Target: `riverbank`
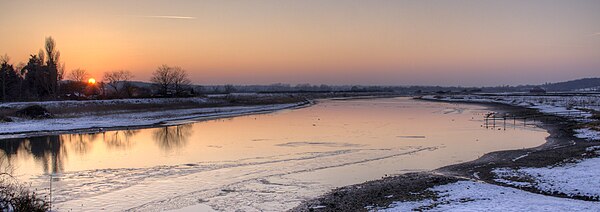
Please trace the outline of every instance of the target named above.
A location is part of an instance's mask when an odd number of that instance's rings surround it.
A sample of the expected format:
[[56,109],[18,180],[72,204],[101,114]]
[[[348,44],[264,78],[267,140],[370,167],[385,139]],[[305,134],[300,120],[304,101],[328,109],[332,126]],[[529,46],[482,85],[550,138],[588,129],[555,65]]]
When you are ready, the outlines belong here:
[[548,113],[549,106],[526,108],[524,104],[515,106],[496,101],[472,101],[482,99],[448,98],[431,98],[427,101],[457,102],[475,104],[484,104],[492,107],[499,113],[522,116],[527,115],[535,118],[538,126],[548,131],[550,135],[544,144],[535,148],[494,152],[486,154],[474,161],[444,167],[431,171],[405,174],[336,189],[316,199],[306,201],[291,211],[333,211],[390,210],[388,211],[471,209],[505,210],[509,208],[516,210],[542,210],[550,208],[554,210],[600,210],[600,203],[593,201],[598,200],[600,180],[596,178],[599,167],[596,162],[600,143],[596,141],[593,133],[583,134],[580,128],[584,129],[595,122],[590,114],[585,122],[571,117]]
[[[284,94],[241,94],[215,95],[203,97],[179,98],[156,98],[74,101],[19,102],[0,104],[0,117],[10,117],[10,122],[0,122],[0,139],[62,134],[67,133],[79,133],[96,132],[109,130],[138,129],[174,125],[204,120],[273,112],[285,109],[294,109],[309,106],[314,103],[314,99],[335,98],[372,98],[384,96],[395,96],[391,93],[306,93]],[[53,118],[37,119],[17,116],[17,111],[32,105],[40,106],[48,110]]]
[[0,138],[12,138],[59,134],[66,133],[79,133],[126,129],[136,129],[160,126],[176,125],[184,121],[194,121],[271,112],[284,109],[298,108],[310,105],[312,101],[299,96],[276,95],[236,96],[230,96],[158,99],[128,99],[106,100],[76,101],[60,101],[9,103],[1,104],[0,107],[5,114],[15,114],[14,111],[33,105],[38,105],[47,109],[54,117],[43,119],[34,119],[16,116],[8,116],[14,121],[0,123]]

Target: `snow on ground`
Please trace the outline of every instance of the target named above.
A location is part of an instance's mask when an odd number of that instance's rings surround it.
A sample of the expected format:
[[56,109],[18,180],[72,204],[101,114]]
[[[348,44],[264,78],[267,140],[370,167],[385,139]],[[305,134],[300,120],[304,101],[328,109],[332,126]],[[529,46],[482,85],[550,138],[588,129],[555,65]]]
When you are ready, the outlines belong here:
[[443,211],[600,211],[600,202],[594,202],[547,196],[528,192],[517,189],[477,182],[467,181],[460,181],[458,182],[434,187],[429,189],[438,193],[439,198],[413,202],[395,202],[388,208],[368,208],[373,211],[403,211],[420,210]]
[[144,112],[137,112],[102,115],[93,115],[81,117],[63,118],[57,118],[38,120],[15,118],[15,122],[8,122],[0,123],[0,134],[7,134],[5,135],[0,135],[0,138],[19,137],[25,135],[21,133],[84,129],[95,128],[126,127],[150,125],[165,123],[169,125],[180,123],[185,120],[222,117],[265,112],[296,107],[306,103],[283,104],[254,106],[219,107],[211,108],[179,109],[175,110]]
[[58,108],[75,107],[95,105],[95,106],[106,105],[134,104],[158,104],[181,103],[183,102],[188,103],[205,103],[209,101],[209,98],[199,97],[195,97],[193,98],[150,98],[128,99],[97,100],[79,100],[57,101],[26,102],[20,102],[0,103],[0,108],[21,109],[33,105],[38,105],[42,106],[46,108]]
[[[552,166],[539,168],[522,168],[518,169],[506,168],[495,169],[493,172],[497,177],[496,182],[519,187],[533,187],[545,192],[553,193],[557,192],[571,196],[583,196],[595,199],[600,199],[600,166],[600,158],[587,158],[574,163],[568,163],[556,166]],[[588,150],[595,150],[598,148],[590,148]]]
[[[594,120],[592,118],[592,113],[588,110],[600,111],[600,96],[596,94],[592,94],[580,96],[551,96],[545,95],[541,96],[535,95],[522,95],[524,94],[514,95],[507,94],[505,95],[457,95],[441,97],[428,96],[424,96],[423,99],[450,101],[451,102],[461,101],[485,103],[497,103],[524,107],[538,110],[539,112],[568,118],[577,121],[586,123]],[[576,129],[575,137],[591,140],[600,140],[600,132],[589,128],[584,128],[582,129]]]
[[[419,202],[397,203],[389,211],[403,211],[423,207],[430,207],[434,210],[463,210],[468,209],[474,211],[485,210],[504,211],[508,210],[519,211],[581,211],[600,210],[600,203],[563,198],[559,198],[530,193],[517,189],[488,184],[462,181],[458,183],[432,188],[441,193],[442,198],[437,200],[428,200]],[[534,167],[510,168],[497,168],[492,171],[496,177],[495,182],[520,188],[530,187],[546,192],[564,194],[570,197],[585,197],[598,200],[600,195],[600,158],[588,158],[583,160],[539,168]],[[499,103],[536,109],[540,112],[568,118],[577,121],[585,123],[593,121],[591,110],[600,111],[600,96],[596,95],[578,96],[538,96],[516,95],[489,96],[473,95],[457,95],[440,99],[445,101],[460,101],[490,103]],[[591,141],[600,140],[600,132],[589,128],[575,129],[575,137]],[[586,150],[600,155],[600,145]],[[514,159],[514,161],[524,158],[529,154],[525,154]],[[424,99],[439,99],[430,96]]]
[[575,135],[576,137],[581,138],[588,140],[600,140],[600,132],[589,128],[583,128],[581,129],[576,129],[575,132],[576,132]]
[[569,118],[579,119],[581,121],[587,121],[586,119],[592,116],[592,114],[585,110],[593,110],[600,111],[600,96],[596,95],[572,96],[553,96],[545,95],[541,96],[535,95],[510,95],[456,95],[444,97],[440,99],[430,96],[423,97],[423,99],[432,99],[448,101],[465,101],[487,103],[498,103],[524,107],[529,108],[536,109],[541,112],[548,113]]

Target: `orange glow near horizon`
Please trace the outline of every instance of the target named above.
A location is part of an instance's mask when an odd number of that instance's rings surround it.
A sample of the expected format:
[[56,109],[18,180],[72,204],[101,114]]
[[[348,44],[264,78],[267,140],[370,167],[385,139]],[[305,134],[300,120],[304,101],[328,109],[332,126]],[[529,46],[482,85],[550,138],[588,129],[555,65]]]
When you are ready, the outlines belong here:
[[[123,1],[32,2],[24,1],[3,1],[0,6],[7,9],[0,20],[0,32],[0,55],[8,54],[14,63],[26,62],[30,54],[36,54],[43,45],[44,37],[51,36],[55,39],[67,72],[75,68],[90,70],[92,76],[101,76],[107,71],[130,70],[138,81],[149,81],[152,72],[162,64],[182,67],[187,70],[193,82],[203,84],[267,84],[271,83],[354,84],[430,84],[451,85],[537,83],[584,77],[597,77],[600,64],[600,30],[598,26],[600,1],[558,1],[550,3],[544,0],[470,1],[461,0],[436,2],[426,1],[376,1],[372,2],[335,0],[321,1],[204,1],[178,0],[176,4],[165,1],[142,1]],[[53,11],[52,18],[47,20],[48,7]]]
[[89,78],[88,80],[88,84],[94,85],[95,83],[96,85],[96,80],[93,78]]

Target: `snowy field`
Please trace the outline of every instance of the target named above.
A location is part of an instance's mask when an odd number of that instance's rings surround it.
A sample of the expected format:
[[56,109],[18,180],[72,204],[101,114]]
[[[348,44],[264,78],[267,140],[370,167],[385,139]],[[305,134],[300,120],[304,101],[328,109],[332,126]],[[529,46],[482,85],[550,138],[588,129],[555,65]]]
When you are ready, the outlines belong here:
[[439,198],[435,199],[429,199],[413,202],[395,202],[388,208],[366,208],[372,211],[388,211],[392,212],[399,211],[411,211],[415,210],[420,211],[426,210],[437,211],[600,211],[600,202],[595,202],[554,197],[531,193],[517,189],[470,181],[460,181],[458,182],[434,187],[428,190],[436,192]]

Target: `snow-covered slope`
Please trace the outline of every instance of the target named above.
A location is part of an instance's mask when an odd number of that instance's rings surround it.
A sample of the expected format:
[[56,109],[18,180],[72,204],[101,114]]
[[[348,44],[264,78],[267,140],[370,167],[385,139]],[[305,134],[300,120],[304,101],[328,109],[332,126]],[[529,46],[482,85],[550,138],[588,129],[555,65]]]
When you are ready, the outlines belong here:
[[547,196],[528,192],[517,189],[470,181],[460,181],[458,182],[434,187],[430,189],[438,194],[440,198],[436,199],[430,199],[414,202],[395,202],[388,208],[369,208],[373,211],[411,211],[416,210],[420,211],[424,210],[439,211],[539,211],[600,211],[600,202],[594,202]]

